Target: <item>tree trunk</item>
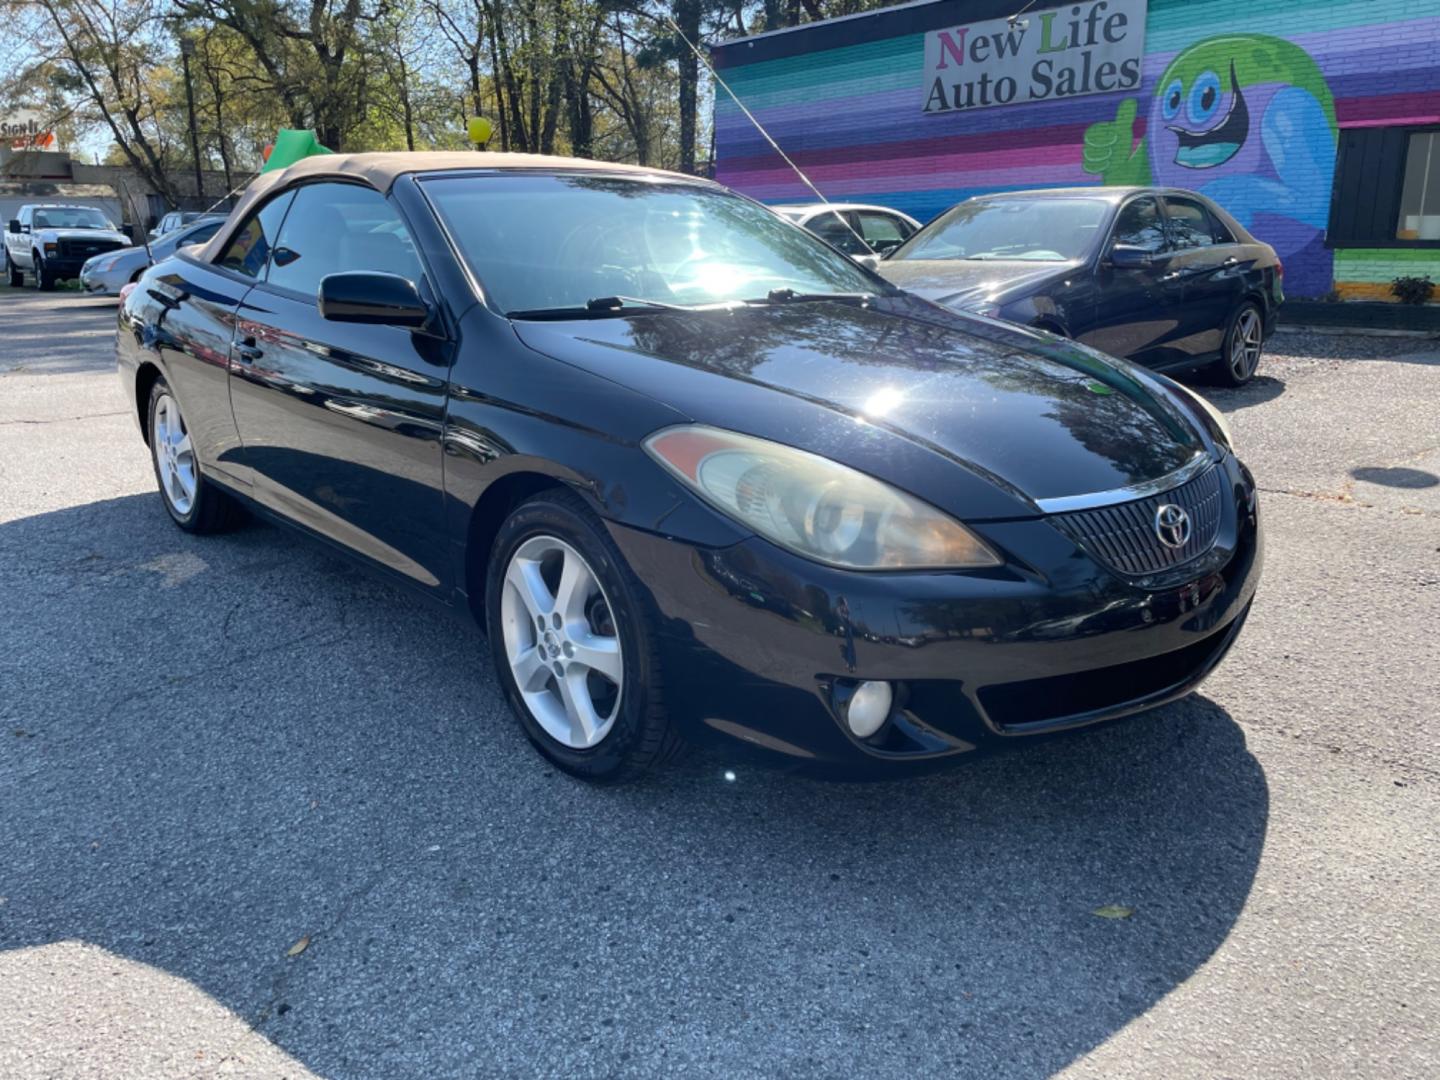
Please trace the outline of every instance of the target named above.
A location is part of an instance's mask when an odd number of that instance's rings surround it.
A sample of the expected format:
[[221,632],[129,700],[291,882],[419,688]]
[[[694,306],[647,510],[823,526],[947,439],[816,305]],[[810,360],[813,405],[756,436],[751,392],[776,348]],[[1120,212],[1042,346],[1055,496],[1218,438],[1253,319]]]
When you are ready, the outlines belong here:
[[[680,116],[679,149],[679,170],[691,174],[696,173],[696,150],[699,62],[695,53],[684,41],[680,42],[678,103]],[[676,0],[676,21],[682,35],[698,47],[700,35],[700,8],[698,0]]]

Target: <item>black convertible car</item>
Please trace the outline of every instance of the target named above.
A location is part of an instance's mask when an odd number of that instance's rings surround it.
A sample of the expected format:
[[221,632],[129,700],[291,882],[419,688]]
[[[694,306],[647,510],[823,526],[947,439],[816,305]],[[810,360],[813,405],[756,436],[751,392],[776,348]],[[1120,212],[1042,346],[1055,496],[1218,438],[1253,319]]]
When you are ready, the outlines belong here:
[[880,263],[880,273],[905,289],[954,308],[985,314],[1073,338],[1107,353],[1160,369],[1205,367],[1224,385],[1239,386],[1253,377],[1283,297],[1283,265],[1273,249],[1252,236],[1217,204],[1196,193],[1177,189],[1088,187],[1005,193],[968,199],[933,220]]
[[688,739],[719,739],[797,764],[898,769],[1141,710],[1187,693],[1221,660],[1243,625],[1261,568],[1255,487],[1215,410],[1178,384],[1070,341],[959,313],[905,293],[754,202],[692,177],[566,159],[469,153],[317,156],[257,179],[215,239],[153,266],[120,304],[119,373],[152,456],[166,511],[184,530],[222,529],[248,504],[450,604],[468,608],[485,624],[500,679],[529,738],[561,768],[599,782],[631,778]]

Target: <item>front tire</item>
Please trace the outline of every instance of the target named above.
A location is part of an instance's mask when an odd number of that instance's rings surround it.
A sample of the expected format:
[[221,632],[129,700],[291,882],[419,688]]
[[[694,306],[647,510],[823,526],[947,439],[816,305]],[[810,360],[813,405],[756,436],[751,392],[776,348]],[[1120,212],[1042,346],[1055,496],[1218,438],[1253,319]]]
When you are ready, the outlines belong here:
[[55,290],[56,278],[45,267],[43,258],[35,251],[32,256],[34,283],[37,290],[42,291],[51,291]]
[[1232,316],[1224,339],[1221,356],[1212,366],[1212,374],[1222,386],[1241,387],[1253,378],[1259,365],[1263,349],[1264,325],[1262,312],[1254,302],[1246,301],[1240,305]]
[[204,478],[179,403],[164,378],[160,376],[152,386],[148,407],[148,430],[152,462],[163,503],[172,520],[182,529],[197,534],[220,532],[232,527],[243,517],[243,512],[234,498]]
[[565,772],[590,782],[610,784],[630,781],[672,756],[680,745],[664,711],[660,665],[651,621],[640,600],[641,588],[613,541],[582,499],[567,490],[545,492],[521,504],[502,525],[489,554],[486,589],[486,626],[497,674],[521,726],[540,753]]

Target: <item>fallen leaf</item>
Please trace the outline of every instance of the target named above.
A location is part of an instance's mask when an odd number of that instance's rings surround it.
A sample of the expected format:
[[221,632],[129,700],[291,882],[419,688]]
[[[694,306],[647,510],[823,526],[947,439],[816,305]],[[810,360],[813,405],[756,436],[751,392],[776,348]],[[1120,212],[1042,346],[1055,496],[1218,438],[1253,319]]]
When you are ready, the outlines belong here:
[[1093,914],[1099,917],[1110,919],[1125,919],[1130,917],[1134,914],[1135,908],[1121,905],[1110,904],[1094,909]]
[[286,955],[290,957],[294,957],[299,955],[307,949],[310,943],[310,939],[309,935],[303,936],[288,949]]

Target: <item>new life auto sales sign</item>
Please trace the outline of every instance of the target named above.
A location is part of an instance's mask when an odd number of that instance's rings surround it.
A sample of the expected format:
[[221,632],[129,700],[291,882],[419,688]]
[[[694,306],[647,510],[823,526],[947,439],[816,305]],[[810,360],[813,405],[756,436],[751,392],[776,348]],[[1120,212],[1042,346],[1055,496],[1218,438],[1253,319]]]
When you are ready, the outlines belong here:
[[1028,11],[1011,23],[1009,19],[989,20],[928,32],[925,43],[924,113],[931,114],[1135,89],[1141,81],[1147,0],[1092,0],[1047,10]]

